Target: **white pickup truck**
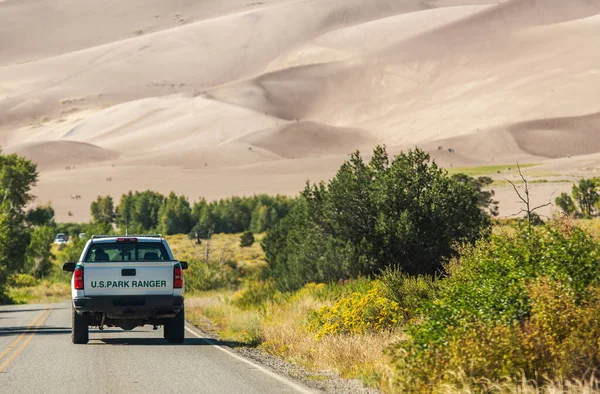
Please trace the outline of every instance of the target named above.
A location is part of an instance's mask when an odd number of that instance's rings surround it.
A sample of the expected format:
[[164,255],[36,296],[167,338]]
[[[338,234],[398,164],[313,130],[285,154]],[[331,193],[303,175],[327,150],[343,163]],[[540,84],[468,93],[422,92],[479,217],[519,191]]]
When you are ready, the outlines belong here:
[[89,339],[89,326],[97,326],[101,330],[105,327],[120,327],[125,330],[149,324],[155,327],[164,326],[163,335],[170,343],[183,343],[185,330],[184,301],[184,283],[183,270],[187,269],[187,263],[175,260],[166,240],[158,235],[141,235],[139,236],[94,236],[88,241],[83,250],[78,262],[68,262],[63,265],[63,270],[73,272],[71,283],[72,291],[72,342],[76,344],[86,344]]

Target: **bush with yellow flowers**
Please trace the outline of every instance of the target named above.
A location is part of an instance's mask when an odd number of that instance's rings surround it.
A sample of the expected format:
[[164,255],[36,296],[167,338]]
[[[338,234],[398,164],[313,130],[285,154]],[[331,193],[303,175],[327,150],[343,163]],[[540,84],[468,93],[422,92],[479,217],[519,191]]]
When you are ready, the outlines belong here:
[[339,299],[332,307],[325,306],[311,314],[307,330],[316,334],[317,338],[334,334],[359,334],[374,331],[388,330],[396,326],[401,319],[401,308],[396,302],[386,298],[378,287],[374,287],[365,293],[354,292],[350,296]]

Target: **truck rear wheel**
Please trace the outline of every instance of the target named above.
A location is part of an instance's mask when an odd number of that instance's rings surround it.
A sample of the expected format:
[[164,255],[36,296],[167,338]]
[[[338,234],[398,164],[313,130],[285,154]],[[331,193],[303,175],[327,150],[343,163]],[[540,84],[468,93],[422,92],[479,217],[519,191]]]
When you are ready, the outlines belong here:
[[168,321],[166,321],[163,326],[163,337],[164,339],[168,339]]
[[164,335],[169,343],[175,343],[179,344],[184,342],[185,334],[185,313],[183,307],[177,314],[176,316],[166,321],[164,328]]
[[72,342],[75,344],[87,344],[89,340],[89,328],[88,321],[86,316],[79,315],[73,307],[72,309]]

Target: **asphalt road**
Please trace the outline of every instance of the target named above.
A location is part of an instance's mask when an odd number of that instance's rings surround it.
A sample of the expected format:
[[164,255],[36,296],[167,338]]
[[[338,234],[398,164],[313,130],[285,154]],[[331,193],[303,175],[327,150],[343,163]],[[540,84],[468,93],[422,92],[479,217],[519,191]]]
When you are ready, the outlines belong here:
[[90,330],[90,342],[86,345],[73,345],[70,338],[71,326],[70,303],[63,304],[0,306],[0,392],[4,394],[13,393],[246,393],[308,393],[313,391],[299,383],[277,374],[238,355],[219,343],[207,338],[189,325],[186,331],[186,339],[183,345],[170,345],[162,337],[162,327],[155,331],[148,326],[127,332],[120,329]]

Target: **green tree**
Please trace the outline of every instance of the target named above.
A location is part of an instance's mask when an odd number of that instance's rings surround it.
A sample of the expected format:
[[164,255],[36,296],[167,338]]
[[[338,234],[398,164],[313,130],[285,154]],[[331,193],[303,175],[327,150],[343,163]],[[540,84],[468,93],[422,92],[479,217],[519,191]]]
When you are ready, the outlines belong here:
[[[320,269],[324,262],[325,248],[322,241],[324,234],[320,233],[320,228],[312,223],[309,211],[308,202],[301,197],[288,216],[282,219],[279,224],[267,232],[266,238],[260,243],[265,253],[265,258],[268,263],[267,270],[263,271],[264,275],[275,279],[277,287],[282,290],[289,290],[296,289],[309,282],[326,282],[327,280]],[[338,267],[342,270],[344,265],[341,261]]]
[[134,204],[134,219],[136,223],[139,223],[140,227],[145,231],[156,229],[159,223],[159,218],[158,216],[160,209],[165,202],[165,197],[158,193],[150,191],[146,191],[139,194]]
[[7,202],[12,212],[22,215],[24,207],[34,199],[31,193],[31,189],[36,183],[38,175],[36,165],[32,162],[16,154],[2,155],[0,150],[0,202]]
[[0,303],[4,303],[8,301],[6,295],[5,297],[6,284],[8,276],[11,272],[9,263],[10,247],[10,240],[11,232],[8,213],[7,215],[3,205],[0,210]]
[[252,212],[250,227],[251,231],[259,233],[265,230],[269,226],[270,216],[270,212],[268,206],[259,203]]
[[133,233],[137,233],[136,224],[133,219],[134,214],[133,212],[134,208],[133,207],[135,198],[131,190],[127,194],[123,194],[118,205],[115,210],[115,221],[121,233],[129,232]]
[[581,210],[582,214],[586,217],[591,217],[594,213],[595,209],[595,205],[600,201],[600,196],[596,190],[598,182],[594,179],[581,179],[578,184],[572,187],[572,193],[573,197],[577,202]]
[[116,210],[116,222],[121,232],[124,232],[126,227],[130,233],[143,233],[155,231],[159,228],[159,211],[165,201],[165,197],[159,193],[151,191],[138,192],[132,193],[131,191],[127,194],[123,194]]
[[54,209],[49,205],[42,205],[31,209],[27,211],[25,219],[28,224],[34,226],[44,226],[46,225],[51,226],[55,226],[54,219]]
[[250,231],[245,231],[240,237],[240,247],[249,247],[253,245],[255,241],[255,239],[254,234]]
[[39,278],[46,275],[50,272],[52,266],[51,259],[53,256],[50,250],[51,245],[54,238],[54,231],[52,227],[42,226],[34,229],[31,235],[31,240],[26,251],[26,259],[25,272],[32,274]]
[[161,231],[165,234],[169,235],[176,234],[188,234],[192,227],[191,214],[192,212],[188,200],[183,196],[178,196],[172,191],[159,211],[160,225]]
[[108,224],[113,223],[115,217],[114,210],[114,204],[113,200],[111,196],[102,197],[98,196],[96,200],[91,203],[91,214],[94,222]]
[[237,233],[247,231],[252,231],[256,233],[263,232],[272,227],[288,214],[291,208],[295,203],[295,199],[282,196],[257,195],[250,197],[235,197],[208,203],[203,199],[195,203],[192,210],[192,219],[194,224],[192,234],[197,233],[204,238],[211,228],[217,233]]
[[493,179],[489,177],[485,176],[474,178],[464,174],[460,173],[452,175],[452,179],[457,182],[465,184],[477,191],[478,195],[477,197],[478,201],[478,205],[492,216],[498,216],[499,212],[499,202],[494,199],[495,191],[488,188],[493,184]]
[[490,226],[490,220],[485,211],[490,211],[491,195],[481,197],[485,180],[454,179],[435,164],[425,152],[418,150],[400,154],[390,161],[384,147],[376,147],[369,163],[365,163],[358,152],[354,153],[328,184],[307,185],[288,217],[267,233],[262,243],[268,264],[267,274],[275,278],[280,288],[286,290],[297,288],[310,281],[329,281],[377,273],[389,266],[399,266],[409,274],[433,274],[441,270],[444,259],[455,254],[455,244],[476,241]]
[[25,208],[33,199],[31,189],[36,183],[38,174],[34,163],[16,154],[4,155],[0,154],[0,214],[7,223],[7,235],[3,245],[5,255],[2,263],[7,274],[22,270],[25,262],[25,251],[30,241],[30,230],[25,221],[26,217]]
[[563,192],[558,196],[555,200],[556,205],[565,213],[568,215],[576,214],[577,212],[577,208],[572,198],[567,193]]

